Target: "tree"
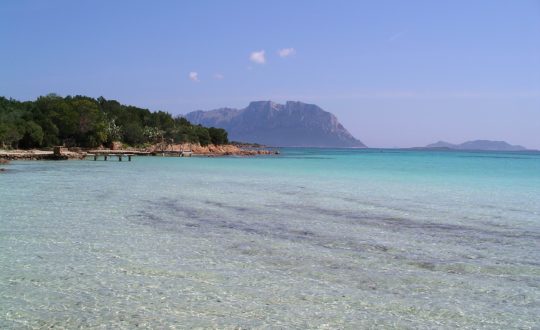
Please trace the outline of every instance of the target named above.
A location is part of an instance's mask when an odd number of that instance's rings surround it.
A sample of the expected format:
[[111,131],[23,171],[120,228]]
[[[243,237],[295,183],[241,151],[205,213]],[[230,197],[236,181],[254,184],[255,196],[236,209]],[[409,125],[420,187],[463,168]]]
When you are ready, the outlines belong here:
[[212,144],[217,145],[227,144],[228,142],[228,134],[224,129],[211,127],[208,130],[211,141]]
[[131,122],[124,125],[123,136],[124,142],[130,145],[139,145],[145,143],[146,139],[144,133],[144,131],[142,127],[139,123],[135,122]]
[[108,123],[106,123],[105,117],[99,108],[96,101],[85,97],[77,96],[72,100],[72,105],[77,114],[77,130],[75,136],[78,145],[89,147],[95,147],[107,141],[107,131]]
[[199,125],[194,127],[195,128],[195,132],[197,136],[199,142],[201,146],[206,146],[211,143],[211,139],[209,134],[208,129],[205,128]]
[[163,141],[179,143],[189,142],[203,145],[228,143],[227,131],[217,128],[207,128],[200,125],[193,125],[186,119],[180,116],[174,117],[163,111],[152,112],[147,109],[124,105],[114,100],[107,100],[102,97],[95,99],[82,95],[61,97],[55,94],[38,97],[35,101],[20,102],[16,100],[0,97],[0,146],[4,148],[21,146],[25,148],[42,147],[49,147],[61,144],[69,146],[94,147],[117,140],[132,145],[139,145],[147,143],[165,143]]
[[122,127],[118,125],[117,126],[114,119],[108,122],[107,132],[108,142],[119,141],[122,137]]
[[0,123],[0,143],[2,144],[2,148],[10,148],[12,147],[17,148],[18,146],[18,141],[22,138],[22,134],[20,134],[16,126],[8,123]]
[[40,147],[42,143],[44,134],[42,128],[37,124],[33,121],[29,121],[24,123],[22,128],[23,134],[18,147],[25,148],[33,148]]

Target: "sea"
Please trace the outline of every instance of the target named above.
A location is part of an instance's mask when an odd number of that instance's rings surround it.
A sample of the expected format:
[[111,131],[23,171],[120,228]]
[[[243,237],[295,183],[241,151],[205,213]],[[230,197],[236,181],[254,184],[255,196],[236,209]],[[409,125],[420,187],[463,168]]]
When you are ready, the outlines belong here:
[[13,161],[0,174],[0,329],[54,328],[153,329],[370,329],[374,328],[455,329],[540,329],[540,152],[471,152],[385,149],[328,149],[282,148],[279,155],[251,157],[134,157],[131,162],[114,160],[52,161]]

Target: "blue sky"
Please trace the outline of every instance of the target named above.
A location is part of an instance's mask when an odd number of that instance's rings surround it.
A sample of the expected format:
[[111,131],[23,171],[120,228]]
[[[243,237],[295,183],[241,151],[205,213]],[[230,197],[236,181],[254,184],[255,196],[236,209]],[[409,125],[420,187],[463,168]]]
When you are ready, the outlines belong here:
[[200,109],[206,110],[221,107],[245,107],[251,100],[296,100],[316,104],[337,115],[346,128],[368,145],[375,147],[402,147],[419,146],[439,140],[458,142],[473,139],[496,139],[540,149],[540,1],[290,1],[44,1],[4,0],[0,3],[0,95],[26,100],[52,92],[62,95],[77,94],[116,99],[120,102],[178,114]]

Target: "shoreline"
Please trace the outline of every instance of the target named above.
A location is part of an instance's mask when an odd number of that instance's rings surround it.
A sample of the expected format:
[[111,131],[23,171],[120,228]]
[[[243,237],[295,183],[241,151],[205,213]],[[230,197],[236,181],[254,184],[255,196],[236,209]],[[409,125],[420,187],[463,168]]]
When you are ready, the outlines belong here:
[[5,164],[10,161],[23,160],[84,160],[88,155],[97,154],[132,154],[140,156],[180,156],[181,151],[189,152],[190,156],[201,157],[245,156],[272,155],[280,154],[278,150],[273,150],[266,148],[247,148],[229,144],[227,145],[212,145],[204,146],[188,144],[175,144],[162,148],[158,145],[151,146],[146,148],[115,148],[111,149],[103,148],[92,149],[72,148],[66,148],[62,147],[55,150],[46,150],[34,149],[26,150],[22,149],[6,150],[0,150],[0,164]]

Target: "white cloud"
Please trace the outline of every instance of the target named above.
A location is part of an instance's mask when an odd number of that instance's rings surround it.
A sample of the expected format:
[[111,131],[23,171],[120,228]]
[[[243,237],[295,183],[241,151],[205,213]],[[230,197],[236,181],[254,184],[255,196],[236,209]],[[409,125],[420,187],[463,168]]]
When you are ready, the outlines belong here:
[[286,48],[278,50],[278,55],[283,58],[294,55],[296,54],[296,50],[293,48]]
[[190,72],[189,75],[189,79],[195,82],[199,82],[200,81],[198,75],[198,73],[196,72]]
[[259,50],[261,51],[256,51],[251,53],[249,59],[253,62],[259,64],[264,64],[266,61],[265,55],[265,51],[263,50]]
[[214,73],[214,79],[219,80],[220,80],[224,79],[224,75],[220,73],[216,73],[215,75]]

